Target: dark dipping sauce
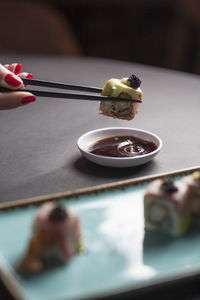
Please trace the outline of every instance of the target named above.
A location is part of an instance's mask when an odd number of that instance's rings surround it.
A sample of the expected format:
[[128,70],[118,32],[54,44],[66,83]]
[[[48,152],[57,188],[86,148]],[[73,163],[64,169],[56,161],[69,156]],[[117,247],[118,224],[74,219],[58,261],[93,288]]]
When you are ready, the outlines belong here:
[[111,157],[118,157],[123,158],[139,156],[147,154],[152,152],[158,148],[158,147],[155,143],[151,142],[132,136],[113,136],[111,137],[105,138],[97,141],[90,147],[89,152],[97,155]]

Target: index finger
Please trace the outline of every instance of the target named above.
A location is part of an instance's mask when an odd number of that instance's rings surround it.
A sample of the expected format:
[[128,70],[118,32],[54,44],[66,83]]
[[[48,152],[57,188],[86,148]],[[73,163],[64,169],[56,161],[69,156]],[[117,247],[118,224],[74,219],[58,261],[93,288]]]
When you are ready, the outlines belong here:
[[0,64],[0,86],[8,88],[16,89],[18,88],[22,88],[23,86],[23,82],[20,77],[19,77],[7,69],[7,68]]

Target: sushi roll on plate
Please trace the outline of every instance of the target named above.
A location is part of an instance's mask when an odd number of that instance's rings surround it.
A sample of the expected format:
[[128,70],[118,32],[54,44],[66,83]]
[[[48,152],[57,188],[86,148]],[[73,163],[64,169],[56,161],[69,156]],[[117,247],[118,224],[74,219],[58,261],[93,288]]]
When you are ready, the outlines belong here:
[[52,262],[65,263],[70,260],[75,253],[77,253],[80,244],[81,236],[80,225],[78,216],[75,212],[60,206],[60,205],[50,202],[43,204],[36,214],[34,218],[33,225],[33,231],[24,257],[17,268],[18,273],[36,273],[41,271]]
[[[139,78],[132,74],[129,78],[116,79],[112,78],[106,82],[102,91],[102,96],[117,97],[127,99],[133,99],[141,101],[142,99],[142,91],[140,87],[141,82]],[[124,119],[125,120],[129,120],[133,119],[138,112],[139,107],[141,103],[137,103],[126,101],[121,102],[113,101],[101,101],[99,109],[101,113],[106,116],[110,116],[114,118]]]
[[191,222],[190,210],[188,205],[189,187],[180,181],[174,182],[170,179],[156,179],[150,183],[145,193],[144,198],[144,208],[145,226],[147,230],[149,229],[160,230],[164,232],[168,233],[173,236],[178,236],[184,234],[189,229]]
[[183,182],[189,186],[190,192],[189,199],[188,199],[190,207],[191,213],[193,215],[200,215],[200,171],[196,171],[191,174],[186,176],[183,178]]

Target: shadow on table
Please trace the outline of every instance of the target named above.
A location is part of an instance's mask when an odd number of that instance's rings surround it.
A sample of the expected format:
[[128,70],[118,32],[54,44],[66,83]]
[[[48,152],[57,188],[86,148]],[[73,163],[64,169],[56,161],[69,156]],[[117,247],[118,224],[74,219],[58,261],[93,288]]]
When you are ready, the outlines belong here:
[[76,156],[68,164],[61,166],[48,172],[43,173],[31,178],[24,178],[14,184],[11,184],[1,188],[1,197],[0,202],[12,201],[22,199],[63,192],[68,190],[72,190],[102,184],[108,184],[116,180],[126,180],[135,178],[143,176],[147,174],[153,174],[154,170],[156,169],[157,163],[156,161],[152,161],[144,165],[136,167],[126,168],[116,168],[106,167],[100,166],[88,161],[84,158],[80,158]]
[[81,173],[94,176],[94,177],[105,178],[115,179],[119,178],[121,179],[138,177],[139,176],[143,176],[147,173],[147,169],[151,170],[155,169],[156,163],[155,161],[151,161],[143,165],[141,165],[136,167],[122,168],[116,168],[101,166],[93,163],[89,161],[82,157],[73,162],[73,166]]

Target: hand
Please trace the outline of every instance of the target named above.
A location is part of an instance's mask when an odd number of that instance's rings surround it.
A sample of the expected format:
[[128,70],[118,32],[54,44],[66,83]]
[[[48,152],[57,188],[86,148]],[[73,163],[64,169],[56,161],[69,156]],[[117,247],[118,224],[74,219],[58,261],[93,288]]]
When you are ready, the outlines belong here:
[[[3,65],[0,64],[0,86],[15,90],[16,89],[20,89],[25,87],[21,78],[33,78],[33,75],[25,72],[21,73],[22,66],[21,64],[17,64]],[[16,92],[0,93],[0,110],[6,109],[10,109],[18,107],[35,101],[36,97],[32,94],[24,90],[23,92]]]

